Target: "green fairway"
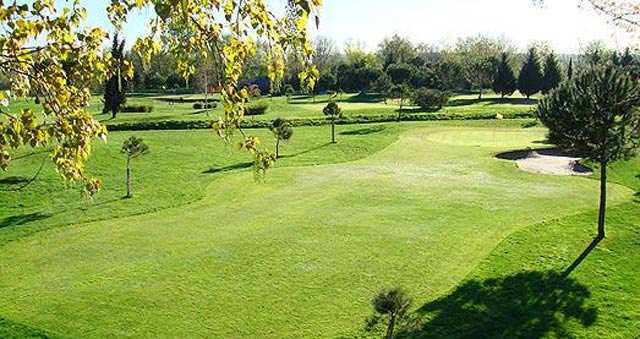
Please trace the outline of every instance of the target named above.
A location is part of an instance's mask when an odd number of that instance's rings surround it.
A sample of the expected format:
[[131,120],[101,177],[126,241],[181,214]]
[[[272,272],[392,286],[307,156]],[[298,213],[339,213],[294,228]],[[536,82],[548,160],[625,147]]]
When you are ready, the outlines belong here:
[[[540,175],[520,172],[512,162],[494,159],[498,152],[544,145],[544,130],[507,127],[508,121],[491,127],[471,123],[471,127],[428,124],[415,125],[397,124],[344,127],[338,145],[327,145],[329,128],[297,129],[291,145],[285,145],[283,154],[288,155],[263,183],[255,183],[249,171],[233,172],[244,167],[242,156],[216,145],[207,132],[156,132],[136,133],[149,140],[153,154],[139,161],[139,179],[131,202],[119,200],[120,192],[113,190],[101,198],[106,205],[86,207],[92,213],[81,213],[82,206],[70,206],[68,214],[58,212],[54,199],[72,200],[65,192],[42,198],[50,183],[29,192],[40,199],[26,211],[22,198],[9,199],[0,236],[0,315],[24,326],[71,337],[105,337],[174,338],[197,337],[245,338],[331,338],[359,333],[370,311],[370,297],[380,288],[392,285],[406,286],[420,306],[446,295],[472,272],[471,278],[490,278],[492,265],[506,266],[497,257],[505,246],[533,255],[537,243],[528,243],[527,252],[505,239],[514,232],[524,232],[564,218],[580,218],[580,212],[589,214],[571,234],[582,234],[597,203],[598,182],[588,178]],[[96,170],[112,186],[122,180],[117,145],[130,134],[113,133],[114,146],[98,147]],[[610,187],[610,206],[635,205],[626,174]],[[11,224],[6,220],[19,211],[28,216],[48,216]],[[540,243],[545,245],[559,237],[561,225],[553,227]],[[558,266],[573,257],[573,246]],[[511,261],[515,271],[522,263]],[[75,223],[67,227],[50,226]],[[75,222],[105,219],[89,223]]]
[[[272,120],[279,117],[292,119],[323,118],[322,110],[330,100],[334,100],[338,102],[345,116],[366,115],[398,115],[399,106],[394,100],[390,100],[385,104],[382,97],[372,94],[344,94],[335,98],[322,93],[314,99],[310,96],[293,96],[290,101],[283,97],[269,97],[265,96],[251,101],[267,104],[269,108],[264,115],[251,116],[247,119]],[[87,110],[103,123],[142,122],[175,120],[179,121],[190,120],[214,120],[222,116],[223,112],[220,103],[213,109],[208,112],[202,109],[194,109],[191,102],[179,102],[171,103],[167,100],[204,100],[204,95],[173,95],[149,94],[147,95],[135,95],[127,99],[127,105],[142,105],[153,106],[153,112],[147,113],[119,113],[115,119],[111,119],[111,114],[102,114],[103,105],[100,97],[94,96]],[[441,113],[457,118],[475,114],[508,114],[528,112],[533,109],[535,102],[522,99],[518,93],[514,98],[500,99],[497,95],[487,94],[483,100],[478,101],[476,95],[460,95],[452,97],[449,106],[444,107]],[[33,99],[16,99],[7,110],[11,113],[16,113],[25,108],[40,109]],[[407,106],[404,114],[419,113],[424,113],[416,107]],[[218,99],[216,94],[208,100]]]

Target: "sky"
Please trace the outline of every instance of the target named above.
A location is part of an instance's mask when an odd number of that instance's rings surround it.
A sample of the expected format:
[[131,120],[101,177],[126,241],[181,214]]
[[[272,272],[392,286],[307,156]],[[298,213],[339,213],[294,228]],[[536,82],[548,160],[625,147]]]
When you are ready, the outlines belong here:
[[[610,47],[620,49],[629,45],[630,38],[624,33],[614,29],[605,18],[596,13],[582,0],[546,0],[543,7],[534,5],[531,0],[324,0],[320,28],[310,27],[311,37],[323,36],[334,40],[338,46],[343,46],[345,42],[360,42],[369,50],[374,50],[385,37],[397,34],[418,43],[437,45],[453,44],[459,38],[481,34],[506,38],[519,48],[526,49],[533,41],[545,41],[559,53],[578,53],[581,47],[594,40],[601,40]],[[128,24],[124,28],[124,35],[130,42],[148,33],[147,22],[154,15],[151,10],[146,9],[130,16]],[[110,0],[80,0],[87,9],[89,24],[112,30],[104,11]],[[286,0],[265,0],[281,13]],[[57,4],[63,4],[67,0],[58,0]]]

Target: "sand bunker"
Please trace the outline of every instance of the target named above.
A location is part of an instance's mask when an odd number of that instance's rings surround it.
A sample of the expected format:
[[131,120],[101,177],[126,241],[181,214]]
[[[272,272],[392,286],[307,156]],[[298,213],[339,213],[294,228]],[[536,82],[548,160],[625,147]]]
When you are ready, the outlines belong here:
[[556,149],[542,149],[540,150],[526,150],[504,153],[497,155],[499,159],[515,161],[519,169],[529,172],[556,175],[589,175],[593,174],[592,170],[582,165],[578,162],[580,158],[570,157]]

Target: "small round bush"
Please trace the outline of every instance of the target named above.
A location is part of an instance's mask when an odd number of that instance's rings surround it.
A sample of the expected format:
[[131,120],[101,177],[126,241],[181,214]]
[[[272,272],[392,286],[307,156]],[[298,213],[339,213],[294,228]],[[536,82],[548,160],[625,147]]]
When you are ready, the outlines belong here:
[[450,97],[449,93],[434,89],[421,88],[415,91],[414,96],[414,103],[418,106],[425,110],[430,112],[434,112],[439,110],[445,105],[446,105]]
[[150,105],[128,105],[122,108],[122,112],[127,113],[149,113],[153,111],[154,107]]
[[246,109],[245,115],[251,116],[254,115],[264,115],[269,107],[270,106],[266,103],[257,103],[253,104],[249,104]]
[[206,109],[214,109],[217,107],[217,103],[209,103],[205,104],[200,102],[199,103],[195,103],[193,104],[193,108],[197,110]]

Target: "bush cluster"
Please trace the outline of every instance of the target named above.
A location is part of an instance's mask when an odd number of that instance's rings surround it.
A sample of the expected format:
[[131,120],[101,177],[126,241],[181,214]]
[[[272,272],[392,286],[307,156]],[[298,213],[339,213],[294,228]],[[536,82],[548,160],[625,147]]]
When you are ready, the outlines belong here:
[[206,109],[213,109],[217,108],[217,103],[209,103],[205,104],[200,102],[193,104],[193,108],[197,110]]
[[414,103],[421,108],[426,111],[430,112],[434,112],[440,110],[449,101],[450,95],[449,93],[434,89],[421,88],[416,90],[414,94]]
[[270,106],[266,103],[257,103],[253,104],[248,105],[246,110],[245,115],[249,116],[260,115],[264,115],[269,107]]
[[149,113],[153,111],[154,107],[150,105],[127,105],[122,108],[121,112],[128,113]]
[[[213,120],[194,120],[182,121],[168,120],[166,121],[136,122],[125,122],[121,123],[107,124],[108,130],[113,131],[163,130],[174,130],[207,129],[211,128],[214,122]],[[489,113],[458,114],[444,113],[419,113],[415,114],[406,114],[401,117],[400,121],[434,121],[457,120],[490,120],[495,119],[495,114]],[[380,114],[378,115],[358,115],[346,116],[336,122],[338,124],[356,124],[375,123],[394,122],[398,121],[398,116],[394,114]],[[315,126],[326,125],[331,122],[323,117],[309,118],[290,119],[289,121],[292,127]],[[241,128],[267,128],[271,125],[271,121],[266,119],[247,119],[241,123]],[[537,114],[532,110],[524,110],[520,112],[508,113],[503,114],[505,119],[526,119],[535,118]]]

